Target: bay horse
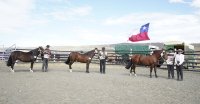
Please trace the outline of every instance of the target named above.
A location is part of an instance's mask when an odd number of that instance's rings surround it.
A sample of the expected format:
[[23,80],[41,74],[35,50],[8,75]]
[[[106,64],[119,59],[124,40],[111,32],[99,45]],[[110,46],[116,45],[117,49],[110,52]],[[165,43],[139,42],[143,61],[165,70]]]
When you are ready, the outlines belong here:
[[129,69],[131,66],[130,75],[131,77],[133,71],[134,73],[134,75],[137,76],[135,71],[136,65],[142,65],[149,66],[150,68],[150,78],[152,78],[152,70],[154,69],[156,79],[158,77],[157,74],[157,67],[159,59],[161,59],[161,58],[165,60],[167,60],[167,55],[165,51],[163,50],[154,50],[152,55],[146,55],[148,56],[137,54],[132,56],[130,61],[126,67],[126,69]]
[[98,53],[98,49],[96,48],[92,50],[83,54],[81,54],[78,52],[72,52],[70,53],[68,58],[67,61],[64,62],[69,65],[70,72],[72,72],[72,67],[71,67],[74,62],[76,61],[77,62],[86,63],[86,73],[89,73],[89,64],[90,64],[92,59],[94,56],[94,55]]
[[7,66],[11,66],[11,72],[14,72],[14,67],[16,60],[18,60],[24,62],[31,62],[30,71],[31,72],[33,72],[33,65],[37,58],[40,53],[42,56],[44,49],[42,47],[38,47],[38,48],[32,50],[28,52],[16,51],[15,51],[11,53],[7,62]]

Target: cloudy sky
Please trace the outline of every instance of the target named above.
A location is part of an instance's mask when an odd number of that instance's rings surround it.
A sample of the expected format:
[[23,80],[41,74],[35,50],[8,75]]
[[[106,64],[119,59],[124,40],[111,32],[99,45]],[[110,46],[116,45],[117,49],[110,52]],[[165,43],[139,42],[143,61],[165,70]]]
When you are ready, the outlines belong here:
[[142,42],[164,42],[173,40],[177,40],[184,41],[188,43],[200,42],[200,0],[0,0],[0,45],[9,46],[13,44],[17,44],[17,46],[44,46],[49,43],[52,46],[92,45],[103,44],[118,43],[127,42],[128,37],[139,32],[139,28],[146,23],[150,23],[149,30],[149,36],[151,40]]

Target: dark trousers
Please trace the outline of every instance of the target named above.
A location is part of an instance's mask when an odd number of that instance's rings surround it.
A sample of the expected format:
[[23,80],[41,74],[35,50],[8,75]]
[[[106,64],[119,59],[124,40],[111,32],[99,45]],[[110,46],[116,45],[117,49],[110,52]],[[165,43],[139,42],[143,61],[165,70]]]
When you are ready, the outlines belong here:
[[47,72],[48,70],[48,60],[49,59],[45,58],[43,60],[42,70],[43,72]]
[[183,79],[183,65],[178,65],[180,66],[176,66],[177,74],[177,80],[179,80],[179,76],[180,76],[182,81]]
[[100,73],[104,73],[105,75],[105,67],[106,61],[107,60],[104,59],[100,60]]
[[173,79],[174,77],[174,65],[167,65],[168,71],[168,78],[170,78],[170,74]]

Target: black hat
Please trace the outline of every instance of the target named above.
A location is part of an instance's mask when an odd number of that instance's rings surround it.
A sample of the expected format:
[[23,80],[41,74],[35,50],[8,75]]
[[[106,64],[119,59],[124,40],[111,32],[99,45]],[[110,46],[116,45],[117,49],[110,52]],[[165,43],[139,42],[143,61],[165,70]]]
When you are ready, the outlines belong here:
[[45,46],[48,48],[51,46],[49,45]]
[[173,52],[173,49],[171,48],[168,49],[169,52]]
[[172,48],[169,48],[168,51],[173,50]]

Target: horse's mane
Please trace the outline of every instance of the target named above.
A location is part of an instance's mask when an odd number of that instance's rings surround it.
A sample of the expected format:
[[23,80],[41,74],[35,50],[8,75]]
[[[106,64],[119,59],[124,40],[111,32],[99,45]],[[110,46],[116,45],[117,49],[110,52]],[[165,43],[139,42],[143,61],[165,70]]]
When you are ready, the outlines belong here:
[[163,52],[163,50],[155,50],[154,49],[153,54],[159,54]]
[[85,53],[84,54],[84,55],[88,55],[88,56],[95,52],[96,49],[97,51],[97,48],[94,49]]
[[90,50],[92,51],[89,51],[83,54],[85,55],[89,55],[93,53],[94,53],[95,50]]
[[35,52],[39,49],[37,48],[35,49],[28,51],[30,52]]
[[34,53],[38,51],[39,49],[39,48],[42,49],[44,48],[40,47],[39,47],[37,48],[36,48],[32,50],[29,51],[29,53]]
[[163,50],[154,50],[152,55],[154,55],[158,58],[161,57],[161,52],[162,54]]

